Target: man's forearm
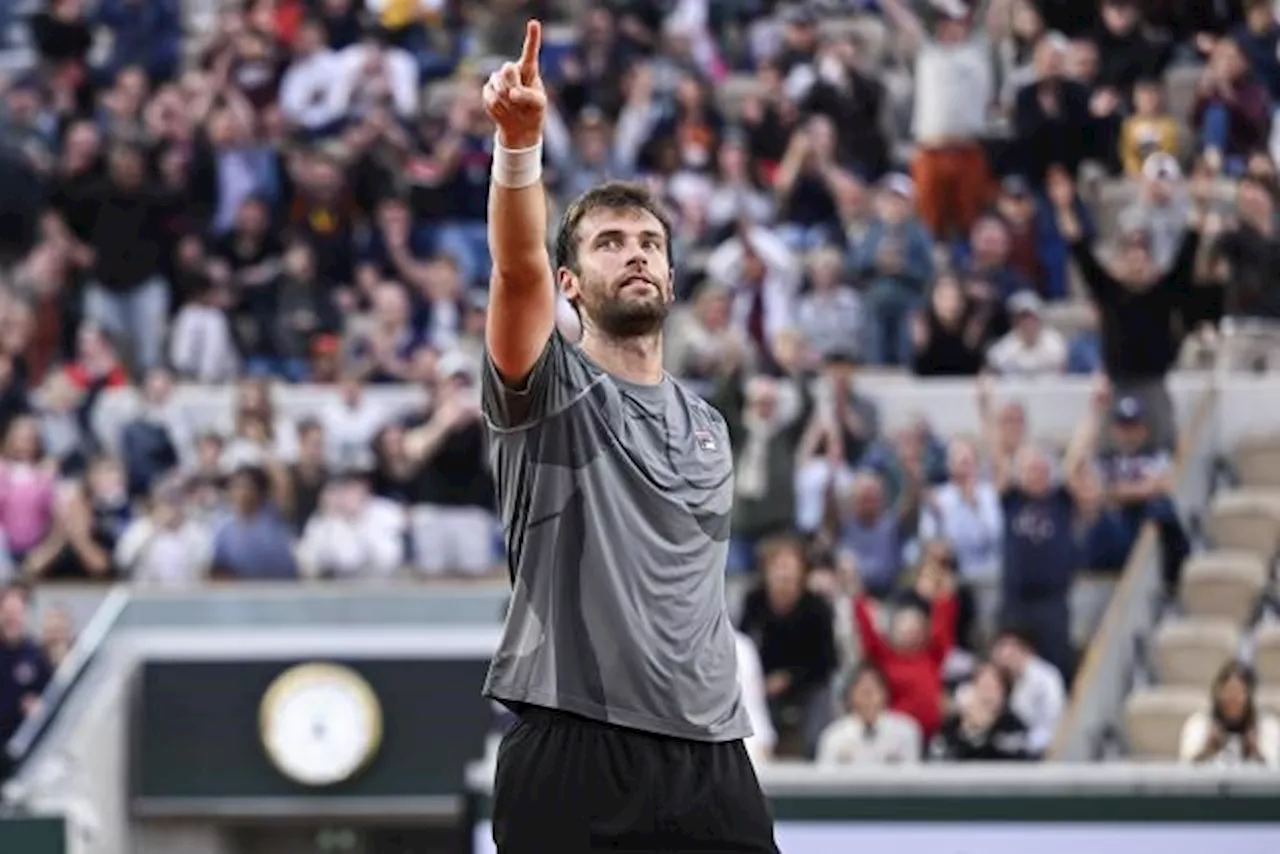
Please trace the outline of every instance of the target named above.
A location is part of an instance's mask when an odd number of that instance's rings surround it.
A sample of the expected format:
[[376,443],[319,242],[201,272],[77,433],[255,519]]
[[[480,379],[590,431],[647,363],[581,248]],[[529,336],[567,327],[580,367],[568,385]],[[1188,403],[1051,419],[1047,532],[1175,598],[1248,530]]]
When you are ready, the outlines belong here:
[[506,283],[538,282],[538,278],[527,275],[531,268],[545,268],[548,264],[547,245],[547,199],[541,180],[531,186],[514,189],[491,182],[488,205],[488,236],[495,273]]

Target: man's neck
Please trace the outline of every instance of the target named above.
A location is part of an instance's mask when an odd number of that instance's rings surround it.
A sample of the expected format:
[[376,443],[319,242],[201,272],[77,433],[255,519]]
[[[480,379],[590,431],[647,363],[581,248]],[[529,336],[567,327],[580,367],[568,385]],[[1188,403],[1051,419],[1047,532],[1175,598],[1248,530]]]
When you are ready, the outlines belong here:
[[581,345],[584,352],[598,365],[611,375],[632,383],[655,386],[663,377],[661,334],[623,339],[609,338],[588,329],[584,334]]

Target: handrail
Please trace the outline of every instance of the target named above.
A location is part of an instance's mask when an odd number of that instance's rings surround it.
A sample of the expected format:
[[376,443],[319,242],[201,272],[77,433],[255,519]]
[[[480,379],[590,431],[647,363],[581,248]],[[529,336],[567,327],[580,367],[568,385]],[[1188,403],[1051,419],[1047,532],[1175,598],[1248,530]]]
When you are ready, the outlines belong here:
[[[1144,527],[1127,560],[1099,627],[1087,649],[1071,687],[1070,700],[1060,720],[1045,759],[1061,759],[1073,734],[1081,724],[1082,708],[1087,696],[1096,690],[1100,671],[1120,640],[1119,636],[1136,589],[1140,587],[1141,577],[1154,562],[1159,539],[1153,524],[1149,523]],[[1180,437],[1175,470],[1175,483],[1182,483],[1189,456],[1197,446],[1214,410],[1218,394],[1217,384],[1207,389],[1197,403],[1189,426]]]
[[114,587],[94,613],[55,672],[44,692],[37,710],[26,718],[4,747],[6,756],[14,768],[27,757],[58,714],[64,702],[81,677],[131,600],[129,585],[119,584]]

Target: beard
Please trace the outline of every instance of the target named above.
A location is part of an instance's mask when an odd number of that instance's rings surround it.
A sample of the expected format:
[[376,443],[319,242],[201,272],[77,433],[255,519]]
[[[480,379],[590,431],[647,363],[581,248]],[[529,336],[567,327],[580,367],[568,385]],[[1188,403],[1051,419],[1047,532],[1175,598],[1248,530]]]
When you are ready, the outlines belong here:
[[584,288],[585,293],[581,305],[582,311],[591,324],[604,335],[613,339],[626,339],[652,336],[660,332],[669,311],[669,303],[660,284],[654,281],[654,291],[643,296],[626,296],[621,293],[626,283],[635,274],[629,274],[616,282]]

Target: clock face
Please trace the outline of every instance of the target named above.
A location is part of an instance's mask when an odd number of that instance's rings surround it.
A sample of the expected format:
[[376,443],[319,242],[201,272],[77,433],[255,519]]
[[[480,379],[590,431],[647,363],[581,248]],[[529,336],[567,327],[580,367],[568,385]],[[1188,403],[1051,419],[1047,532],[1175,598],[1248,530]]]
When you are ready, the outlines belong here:
[[277,769],[298,783],[318,787],[336,784],[352,777],[371,760],[379,748],[382,734],[382,715],[376,696],[366,681],[351,669],[330,664],[307,664],[286,671],[270,687],[262,702],[260,718],[261,735],[267,754]]

